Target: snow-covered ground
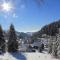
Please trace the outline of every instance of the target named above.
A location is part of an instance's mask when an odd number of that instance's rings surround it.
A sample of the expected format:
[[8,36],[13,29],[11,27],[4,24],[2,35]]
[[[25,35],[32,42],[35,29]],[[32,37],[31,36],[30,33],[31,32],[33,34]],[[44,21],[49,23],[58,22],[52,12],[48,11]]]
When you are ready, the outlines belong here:
[[25,52],[17,53],[7,53],[9,52],[6,53],[2,55],[0,55],[0,60],[59,60],[55,58],[54,58],[50,55],[47,53],[41,53],[37,52],[33,53],[23,53]]

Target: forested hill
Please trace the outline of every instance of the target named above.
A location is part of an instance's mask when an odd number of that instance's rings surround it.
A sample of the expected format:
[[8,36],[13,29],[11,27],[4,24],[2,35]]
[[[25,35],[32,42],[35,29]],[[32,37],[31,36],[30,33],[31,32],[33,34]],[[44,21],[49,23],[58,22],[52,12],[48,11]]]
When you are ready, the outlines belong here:
[[47,25],[43,26],[40,31],[37,32],[33,35],[39,37],[43,34],[51,35],[52,36],[56,35],[57,32],[58,34],[58,28],[60,28],[60,20],[56,21]]

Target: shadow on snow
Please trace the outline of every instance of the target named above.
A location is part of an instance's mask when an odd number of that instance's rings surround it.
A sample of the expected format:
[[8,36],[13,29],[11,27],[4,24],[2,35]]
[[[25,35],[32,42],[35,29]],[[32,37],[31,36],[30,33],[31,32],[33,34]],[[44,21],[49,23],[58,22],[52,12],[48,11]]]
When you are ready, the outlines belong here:
[[9,53],[18,60],[26,60],[26,58],[23,53],[19,52],[12,52],[14,53]]

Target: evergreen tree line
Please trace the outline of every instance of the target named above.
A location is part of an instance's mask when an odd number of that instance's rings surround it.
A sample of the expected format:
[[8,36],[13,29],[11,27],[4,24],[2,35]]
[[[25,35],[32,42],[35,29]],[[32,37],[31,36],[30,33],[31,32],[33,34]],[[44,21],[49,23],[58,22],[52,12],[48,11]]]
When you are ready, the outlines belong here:
[[[12,23],[8,32],[8,40],[5,39],[4,33],[0,24],[0,51],[1,49],[3,53],[4,52],[7,50],[9,52],[14,52],[18,51],[18,43],[17,38],[13,24]],[[7,45],[7,46],[6,47],[6,45]]]
[[58,33],[59,33],[58,30],[59,27],[60,29],[60,20],[56,21],[47,25],[44,26],[44,28],[43,26],[39,32],[41,34],[46,34],[51,36],[55,36],[57,32]]

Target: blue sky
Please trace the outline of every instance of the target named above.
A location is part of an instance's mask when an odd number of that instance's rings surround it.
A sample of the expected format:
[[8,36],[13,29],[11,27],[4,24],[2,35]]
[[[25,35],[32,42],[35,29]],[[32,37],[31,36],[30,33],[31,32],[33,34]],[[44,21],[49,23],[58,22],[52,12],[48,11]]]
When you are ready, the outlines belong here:
[[14,8],[10,10],[12,11],[5,12],[7,11],[1,11],[1,8],[0,11],[0,23],[2,26],[4,30],[8,30],[11,23],[14,24],[16,30],[22,32],[34,32],[40,30],[42,26],[43,27],[45,25],[58,20],[60,19],[60,0],[44,0],[43,4],[39,6],[38,3],[34,2],[32,1],[34,0],[2,0],[4,1],[0,0],[1,4],[5,1],[6,2],[12,3],[11,4],[13,7]]

